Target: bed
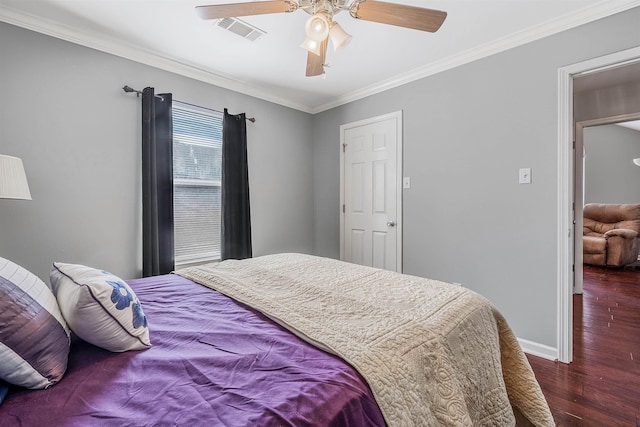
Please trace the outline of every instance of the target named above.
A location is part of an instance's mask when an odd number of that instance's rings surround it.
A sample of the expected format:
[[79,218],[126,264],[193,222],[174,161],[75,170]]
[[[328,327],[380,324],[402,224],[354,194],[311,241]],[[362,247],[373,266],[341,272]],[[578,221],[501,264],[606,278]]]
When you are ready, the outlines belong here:
[[506,322],[489,302],[473,292],[444,283],[301,254],[280,254],[239,261],[233,260],[182,270],[176,274],[127,281],[143,307],[149,325],[151,348],[135,351],[111,352],[74,338],[65,375],[57,384],[44,390],[28,390],[13,386],[0,407],[1,426],[139,426],[143,425],[272,426],[337,426],[514,425],[516,418],[538,426],[555,425],[532,371]]

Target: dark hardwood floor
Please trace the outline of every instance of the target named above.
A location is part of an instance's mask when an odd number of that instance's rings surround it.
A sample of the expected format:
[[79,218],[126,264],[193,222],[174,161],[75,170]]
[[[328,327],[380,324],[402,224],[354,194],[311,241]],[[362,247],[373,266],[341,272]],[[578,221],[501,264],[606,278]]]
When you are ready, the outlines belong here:
[[640,427],[640,271],[637,266],[616,270],[584,266],[584,295],[574,295],[574,361],[570,364],[559,363],[528,355],[529,360],[551,409],[558,426],[629,426]]

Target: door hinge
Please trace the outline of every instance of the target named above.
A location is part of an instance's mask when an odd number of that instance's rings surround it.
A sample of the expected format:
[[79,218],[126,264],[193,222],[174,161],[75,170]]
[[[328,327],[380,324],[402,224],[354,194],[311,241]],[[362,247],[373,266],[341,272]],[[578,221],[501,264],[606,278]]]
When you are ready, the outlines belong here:
[[346,152],[346,148],[347,144],[345,143],[342,144],[343,152],[343,153]]
[[346,212],[346,208],[344,203],[342,206],[342,212],[345,213]]
[[575,151],[576,147],[576,142],[574,139],[573,144],[573,148]]

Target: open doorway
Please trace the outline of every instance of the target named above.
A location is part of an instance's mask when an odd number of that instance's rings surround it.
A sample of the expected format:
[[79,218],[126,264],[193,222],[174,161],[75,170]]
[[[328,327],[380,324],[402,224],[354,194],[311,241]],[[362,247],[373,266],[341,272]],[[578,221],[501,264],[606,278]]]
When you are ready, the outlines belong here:
[[583,238],[579,231],[583,229],[583,207],[589,203],[622,204],[640,204],[640,193],[636,190],[640,181],[637,180],[638,172],[634,159],[640,157],[640,112],[631,114],[587,120],[576,123],[575,143],[575,187],[574,191],[575,209],[574,259],[575,263],[574,282],[574,293],[582,294],[583,285]]
[[[640,74],[629,71],[629,67],[640,67],[640,47],[623,51],[560,68],[558,72],[558,102],[559,107],[558,140],[558,226],[557,240],[558,258],[557,279],[558,291],[557,306],[558,310],[557,357],[560,362],[568,363],[572,361],[573,337],[573,310],[574,278],[576,271],[581,274],[582,264],[576,260],[576,234],[582,235],[582,229],[577,227],[581,217],[581,212],[576,212],[575,188],[578,181],[582,182],[582,175],[576,175],[575,151],[576,145],[576,123],[592,120],[622,116],[640,112]],[[580,91],[580,86],[583,82],[591,85],[587,91]],[[623,101],[614,101],[619,94],[625,97]],[[625,86],[624,90],[619,90],[619,86]],[[579,210],[581,205],[577,203]]]

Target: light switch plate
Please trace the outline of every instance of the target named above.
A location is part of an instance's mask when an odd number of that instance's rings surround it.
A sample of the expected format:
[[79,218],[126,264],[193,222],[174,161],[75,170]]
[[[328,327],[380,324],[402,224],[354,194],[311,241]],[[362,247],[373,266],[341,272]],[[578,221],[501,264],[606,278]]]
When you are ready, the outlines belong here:
[[410,177],[403,177],[403,188],[405,189],[409,189],[411,186],[411,181]]
[[519,184],[530,184],[531,182],[531,168],[520,168],[519,171]]

